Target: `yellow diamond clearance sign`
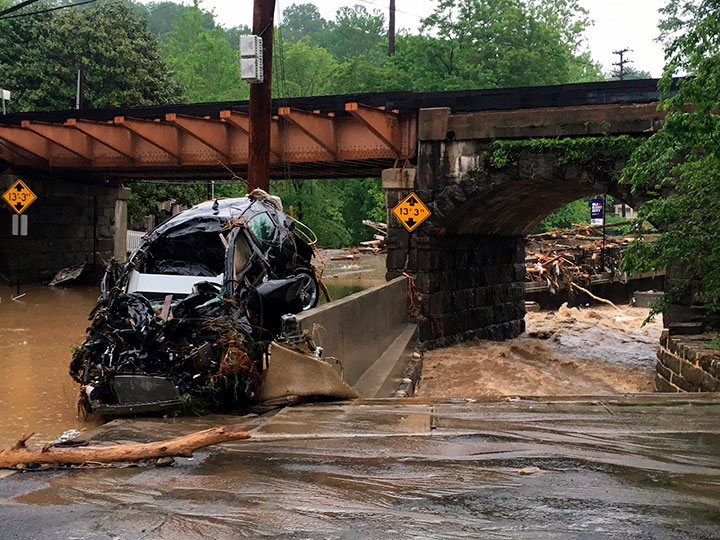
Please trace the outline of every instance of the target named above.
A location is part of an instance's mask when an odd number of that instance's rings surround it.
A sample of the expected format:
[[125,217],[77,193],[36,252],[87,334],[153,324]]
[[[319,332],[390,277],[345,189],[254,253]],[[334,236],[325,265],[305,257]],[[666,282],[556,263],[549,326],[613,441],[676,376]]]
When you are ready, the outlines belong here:
[[17,214],[22,214],[27,208],[31,204],[38,198],[22,180],[18,179],[3,195],[3,198]]
[[393,208],[393,213],[400,221],[406,229],[410,232],[416,228],[431,215],[430,211],[425,205],[414,193],[411,193]]

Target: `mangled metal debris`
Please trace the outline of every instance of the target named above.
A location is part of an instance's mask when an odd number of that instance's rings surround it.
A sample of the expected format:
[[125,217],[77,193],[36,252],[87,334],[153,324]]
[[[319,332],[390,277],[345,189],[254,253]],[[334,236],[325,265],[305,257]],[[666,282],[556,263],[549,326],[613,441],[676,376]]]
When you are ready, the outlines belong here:
[[176,409],[183,405],[190,409],[221,408],[258,401],[268,343],[280,332],[281,316],[314,307],[318,301],[319,284],[311,264],[313,249],[296,231],[294,220],[282,212],[279,200],[257,190],[244,198],[209,201],[174,216],[147,234],[124,267],[111,261],[103,278],[98,305],[91,311],[87,339],[74,351],[69,374],[81,385],[81,410],[111,415]]
[[62,283],[73,282],[79,279],[85,270],[86,266],[86,263],[83,263],[65,268],[57,272],[53,279],[47,284],[50,286],[55,286]]

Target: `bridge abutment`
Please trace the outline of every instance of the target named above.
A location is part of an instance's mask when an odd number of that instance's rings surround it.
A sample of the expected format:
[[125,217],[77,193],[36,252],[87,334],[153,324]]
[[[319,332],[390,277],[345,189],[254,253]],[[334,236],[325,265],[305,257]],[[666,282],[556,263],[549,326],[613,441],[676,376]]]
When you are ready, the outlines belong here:
[[4,192],[17,178],[21,178],[39,198],[25,212],[28,217],[28,236],[18,238],[11,235],[11,209],[3,202],[0,212],[0,279],[15,283],[18,269],[21,283],[48,281],[59,269],[82,263],[102,265],[113,257],[124,260],[127,228],[127,202],[130,198],[130,189],[105,185],[73,183],[55,179],[5,174],[0,177],[0,192]]
[[388,276],[395,276],[407,272],[414,276],[416,289],[420,295],[419,339],[429,347],[439,347],[474,338],[500,340],[516,337],[524,331],[524,241],[523,237],[479,236],[432,237],[412,238],[409,249],[393,242],[388,247]]

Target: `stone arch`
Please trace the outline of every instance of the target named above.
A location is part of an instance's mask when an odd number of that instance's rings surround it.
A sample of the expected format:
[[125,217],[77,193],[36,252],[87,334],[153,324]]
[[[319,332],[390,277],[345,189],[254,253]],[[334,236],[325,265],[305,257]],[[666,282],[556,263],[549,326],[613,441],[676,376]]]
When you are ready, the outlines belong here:
[[389,278],[405,271],[414,274],[421,297],[420,340],[431,346],[442,346],[456,341],[477,338],[501,340],[516,336],[524,331],[524,237],[547,215],[566,204],[592,194],[607,193],[632,206],[640,202],[627,186],[617,183],[625,160],[612,155],[595,161],[574,162],[552,151],[522,152],[498,166],[488,166],[489,143],[446,140],[421,142],[415,178],[398,183],[385,182],[388,207],[392,208],[401,197],[414,190],[433,212],[432,216],[412,234],[408,234],[396,220],[389,220],[388,257],[387,262]]

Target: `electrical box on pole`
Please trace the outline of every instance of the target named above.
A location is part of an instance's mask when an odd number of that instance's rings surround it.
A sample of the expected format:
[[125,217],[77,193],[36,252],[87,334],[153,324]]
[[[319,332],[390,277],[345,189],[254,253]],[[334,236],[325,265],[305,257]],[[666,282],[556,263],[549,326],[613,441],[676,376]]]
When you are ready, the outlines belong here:
[[258,84],[264,82],[263,55],[263,39],[256,35],[245,35],[240,37],[241,79],[249,83]]
[[11,100],[11,92],[7,90],[3,89],[0,89],[0,98],[2,102],[2,115],[6,114],[6,102]]

